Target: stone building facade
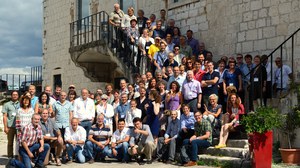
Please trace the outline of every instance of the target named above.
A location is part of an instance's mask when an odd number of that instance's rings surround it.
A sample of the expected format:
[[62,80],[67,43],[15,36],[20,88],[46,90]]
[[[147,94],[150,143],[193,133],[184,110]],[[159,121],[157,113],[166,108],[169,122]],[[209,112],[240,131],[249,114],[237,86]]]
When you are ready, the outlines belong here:
[[[181,28],[181,34],[185,34],[188,29],[193,30],[194,37],[205,43],[207,49],[213,52],[215,61],[224,55],[229,56],[234,56],[238,53],[257,55],[268,54],[271,52],[295,31],[300,28],[300,0],[181,0],[150,0],[138,0],[138,8],[144,9],[146,16],[150,16],[151,12],[159,16],[160,9],[167,9],[168,19],[173,19],[176,21],[175,25]],[[300,67],[300,32],[295,39],[294,61],[291,57],[291,42],[283,47],[283,60],[290,65],[293,61],[294,67]],[[297,79],[300,80],[300,73],[299,68],[293,73]],[[279,56],[279,51],[273,55]]]
[[[148,18],[150,14],[155,13],[158,19],[160,9],[166,9],[168,19],[174,19],[176,22],[176,26],[180,27],[182,34],[185,34],[187,30],[191,29],[194,33],[194,37],[205,43],[207,49],[213,52],[215,61],[224,55],[234,56],[238,53],[255,55],[258,54],[268,54],[273,50],[296,30],[300,27],[300,4],[299,0],[135,0],[130,0],[136,9],[143,9]],[[74,63],[71,59],[69,51],[70,43],[70,28],[69,23],[78,19],[78,3],[88,1],[85,11],[90,14],[104,10],[109,13],[113,10],[113,4],[121,1],[113,0],[66,0],[62,1],[58,0],[43,0],[44,12],[43,66],[43,85],[48,84],[53,86],[60,74],[62,86],[64,90],[71,84],[75,84],[79,88],[86,87],[93,90],[99,87],[103,87],[105,83],[93,82],[85,76],[84,71]],[[300,77],[300,32],[295,40],[294,61],[291,57],[291,45],[283,46],[283,59],[288,65],[294,64],[294,75],[299,81]],[[123,0],[123,7],[128,6],[129,1]],[[279,51],[273,54],[279,56]],[[124,12],[128,11],[124,8]]]
[[[84,70],[80,67],[75,64],[72,60],[69,52],[70,44],[70,23],[78,19],[78,4],[79,0],[44,0],[43,3],[43,71],[43,86],[48,85],[53,86],[58,85],[62,85],[62,89],[66,91],[70,84],[74,84],[77,89],[84,88],[84,87],[94,91],[98,88],[104,88],[105,83],[97,82],[93,82],[84,74]],[[90,0],[86,6],[88,14],[96,13],[105,9],[107,9],[106,6],[100,5],[100,0]],[[110,7],[112,11],[114,2],[107,1],[105,4]]]

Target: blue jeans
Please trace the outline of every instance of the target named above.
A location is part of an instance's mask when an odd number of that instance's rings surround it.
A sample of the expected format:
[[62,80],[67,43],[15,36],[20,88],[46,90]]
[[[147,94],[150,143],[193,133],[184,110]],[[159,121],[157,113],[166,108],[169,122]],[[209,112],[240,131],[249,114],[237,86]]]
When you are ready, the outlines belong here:
[[117,156],[115,157],[114,155],[113,157],[112,150],[109,150],[108,156],[112,158],[122,159],[122,161],[129,161],[129,157],[128,150],[129,145],[128,142],[123,142],[122,144],[118,144],[115,148],[117,152]]
[[87,141],[85,145],[86,149],[86,154],[87,159],[95,159],[95,158],[99,153],[100,157],[101,158],[105,158],[105,156],[106,156],[110,153],[109,150],[108,146],[106,146],[102,149],[97,145],[91,142],[92,141]]
[[74,146],[70,144],[66,144],[66,149],[68,154],[69,160],[70,160],[74,159],[72,157],[75,152],[75,160],[76,158],[79,163],[83,163],[85,162],[85,158],[83,154],[83,149],[82,147],[78,145]]
[[[31,160],[28,155],[28,154],[24,148],[22,147],[19,148],[19,153],[22,158],[24,166],[27,168],[31,168],[32,167],[31,164]],[[45,143],[44,146],[44,151],[38,154],[35,165],[43,166],[43,163],[48,151],[50,148],[49,144]],[[40,146],[40,145],[41,144],[37,143],[33,145],[27,148],[29,148],[29,149],[33,155],[39,150]]]
[[[198,155],[198,149],[199,147],[204,148],[208,148],[211,144],[206,140],[195,139],[191,143],[189,139],[185,139],[183,142],[183,147],[181,151],[182,160],[185,162],[189,162],[189,157],[191,161],[197,161]],[[190,151],[190,157],[188,155],[187,151]],[[190,150],[188,149],[191,148]]]
[[92,122],[88,120],[84,120],[86,121],[82,121],[80,122],[80,126],[82,126],[86,131],[86,136],[87,134],[86,139],[88,139],[89,132],[92,125]]

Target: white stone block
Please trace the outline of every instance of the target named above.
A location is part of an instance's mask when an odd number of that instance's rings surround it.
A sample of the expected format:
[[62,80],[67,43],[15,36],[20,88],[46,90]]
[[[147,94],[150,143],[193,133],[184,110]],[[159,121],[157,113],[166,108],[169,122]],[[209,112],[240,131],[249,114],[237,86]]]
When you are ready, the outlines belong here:
[[248,26],[246,22],[242,22],[244,23],[240,23],[240,31],[248,30]]
[[241,53],[242,51],[241,43],[236,43],[236,53]]
[[278,37],[268,38],[267,41],[267,49],[274,50],[279,44],[283,42],[284,38],[284,36],[276,36]]
[[263,0],[263,7],[269,7],[271,3],[271,0]]
[[259,18],[256,22],[256,28],[258,28],[266,26],[266,19],[264,18],[260,19]]
[[238,5],[233,5],[231,8],[231,14],[233,15],[238,14],[239,10],[238,12]]
[[269,8],[269,16],[278,16],[279,12],[278,11],[278,7],[277,6],[273,6]]
[[247,12],[243,14],[243,21],[246,22],[244,21],[248,21],[252,20],[253,15],[251,11],[249,12]]
[[251,40],[256,40],[257,38],[257,29],[252,29],[254,30],[250,30],[246,31],[246,41]]
[[272,27],[267,27],[263,28],[263,38],[267,38],[274,37],[276,33],[275,31],[275,27],[274,26]]
[[196,17],[198,14],[198,9],[192,9],[194,10],[190,10],[189,13],[189,17]]
[[207,15],[201,15],[197,17],[196,18],[196,23],[200,23],[205,22],[207,21],[206,16]]
[[250,10],[250,2],[246,2],[239,5],[239,11],[240,13],[245,12]]
[[289,18],[290,18],[290,22],[293,22],[300,21],[300,11],[294,11],[296,12],[292,12],[288,15],[290,15]]
[[264,9],[259,10],[259,18],[267,17],[268,15],[268,10],[266,8],[262,8]]
[[252,52],[253,50],[253,41],[246,41],[248,42],[243,42],[242,45],[242,51],[243,53]]
[[192,18],[187,19],[187,25],[192,25],[196,23],[196,17],[192,17]]
[[281,25],[277,25],[276,32],[277,37],[279,35],[284,35],[282,36],[287,35],[288,35],[288,25],[286,24],[279,24]]
[[289,19],[289,14],[283,14],[285,15],[280,15],[279,18],[279,24],[284,24],[282,23],[289,24],[290,20]]
[[254,41],[254,50],[256,51],[265,50],[266,48],[266,39],[261,39],[263,40],[258,40]]
[[202,22],[204,23],[200,23],[199,26],[199,30],[202,30],[200,31],[204,30],[208,30],[209,24],[208,26],[208,22]]
[[255,1],[251,1],[251,10],[258,10],[262,8],[262,0],[259,0]]
[[256,30],[259,32],[257,33],[258,35],[258,39],[262,39],[263,38],[262,29],[262,28]]
[[279,16],[275,16],[271,18],[271,23],[272,25],[276,25],[279,24]]
[[206,2],[205,0],[201,1],[195,4],[199,4],[201,7],[205,7],[207,3]]
[[258,11],[253,11],[253,20],[254,20],[258,19]]
[[251,21],[249,22],[248,23],[248,29],[254,29],[256,25],[255,22],[256,21]]
[[238,32],[238,42],[242,42],[246,40],[246,32],[244,31],[242,32]]
[[190,31],[191,29],[194,33],[195,36],[195,32],[196,34],[199,30],[199,28],[198,24],[193,24],[195,25],[190,25]]
[[285,3],[281,3],[279,6],[279,13],[281,14],[285,14],[290,13],[292,8],[291,7],[291,3],[289,2]]

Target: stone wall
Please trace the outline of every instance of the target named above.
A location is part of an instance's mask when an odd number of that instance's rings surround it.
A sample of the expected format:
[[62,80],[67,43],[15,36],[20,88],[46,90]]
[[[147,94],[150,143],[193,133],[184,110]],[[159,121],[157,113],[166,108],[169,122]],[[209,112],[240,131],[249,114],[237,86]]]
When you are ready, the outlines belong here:
[[[182,34],[186,34],[186,30],[190,29],[194,31],[194,36],[201,41],[205,42],[207,49],[213,52],[216,61],[221,55],[234,56],[238,53],[248,54],[249,53],[253,55],[260,54],[268,54],[287,38],[291,34],[300,27],[300,4],[299,0],[188,0],[175,3],[169,1],[169,4],[165,5],[165,1],[161,0],[139,0],[138,7],[145,10],[146,17],[155,12],[159,17],[159,9],[168,8],[168,19],[172,18],[176,20],[176,26],[180,27]],[[300,32],[294,42],[296,46],[295,52],[294,67],[300,67]],[[283,47],[283,58],[287,64],[291,65],[292,61],[291,56],[291,43]],[[300,74],[299,69],[295,69],[295,75],[300,80]],[[278,56],[280,52],[276,52],[274,55]]]
[[53,85],[53,75],[61,74],[62,82],[62,86],[63,90],[67,90],[68,86],[71,84],[75,84],[78,91],[82,88],[85,87],[94,92],[98,87],[104,88],[104,83],[91,82],[90,79],[86,78],[82,69],[76,66],[71,59],[69,51],[70,43],[70,28],[69,24],[71,21],[71,19],[76,19],[76,4],[71,0],[43,0],[44,13],[44,17],[43,28],[44,32],[43,45],[43,86],[48,85]]

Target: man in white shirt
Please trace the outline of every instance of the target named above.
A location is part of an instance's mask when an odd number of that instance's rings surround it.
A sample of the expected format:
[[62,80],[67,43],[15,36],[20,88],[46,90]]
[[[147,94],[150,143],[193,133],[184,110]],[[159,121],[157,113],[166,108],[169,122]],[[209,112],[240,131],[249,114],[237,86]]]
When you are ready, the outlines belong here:
[[288,89],[289,79],[293,80],[293,76],[291,68],[287,65],[283,65],[282,60],[280,57],[277,57],[275,60],[275,61],[277,68],[275,71],[275,84],[276,92],[277,96],[281,96],[285,94],[286,93]]
[[111,157],[117,158],[117,159],[122,161],[122,163],[127,163],[129,162],[128,147],[128,142],[130,138],[130,132],[129,128],[125,128],[125,120],[122,118],[118,120],[118,128],[113,134],[111,140]]
[[64,134],[65,139],[66,147],[68,155],[68,159],[71,163],[73,160],[72,156],[75,153],[76,158],[79,163],[83,163],[85,162],[85,158],[83,154],[84,145],[86,138],[86,133],[85,129],[81,126],[77,125],[79,124],[79,120],[76,118],[72,118],[70,127],[66,128],[65,135]]
[[78,118],[80,122],[80,125],[86,130],[86,134],[88,134],[92,124],[94,120],[95,114],[95,107],[94,102],[92,99],[88,98],[88,90],[84,88],[81,92],[81,97],[77,98],[74,102],[74,108],[73,117]]

